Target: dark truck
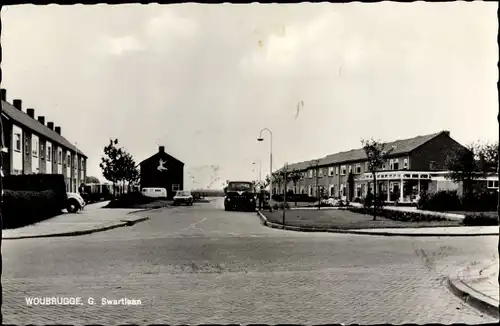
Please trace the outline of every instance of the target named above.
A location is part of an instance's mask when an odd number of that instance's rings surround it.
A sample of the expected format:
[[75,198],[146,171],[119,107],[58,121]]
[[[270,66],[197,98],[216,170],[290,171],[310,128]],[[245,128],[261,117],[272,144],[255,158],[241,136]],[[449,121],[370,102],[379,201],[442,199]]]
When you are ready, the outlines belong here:
[[224,203],[224,207],[226,211],[241,209],[251,211],[256,211],[256,203],[254,187],[254,183],[246,181],[230,181],[227,186],[224,190],[225,194]]

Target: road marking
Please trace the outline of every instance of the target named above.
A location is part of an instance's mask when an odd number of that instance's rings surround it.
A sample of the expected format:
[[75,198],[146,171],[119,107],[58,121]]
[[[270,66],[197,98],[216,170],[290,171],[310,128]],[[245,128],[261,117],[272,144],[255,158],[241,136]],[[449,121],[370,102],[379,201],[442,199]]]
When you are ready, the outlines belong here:
[[181,231],[187,231],[189,229],[195,229],[203,231],[205,230],[201,228],[197,228],[196,226],[201,223],[203,223],[206,219],[207,221],[207,218],[203,218],[203,219],[197,222],[191,224],[187,227],[180,230]]

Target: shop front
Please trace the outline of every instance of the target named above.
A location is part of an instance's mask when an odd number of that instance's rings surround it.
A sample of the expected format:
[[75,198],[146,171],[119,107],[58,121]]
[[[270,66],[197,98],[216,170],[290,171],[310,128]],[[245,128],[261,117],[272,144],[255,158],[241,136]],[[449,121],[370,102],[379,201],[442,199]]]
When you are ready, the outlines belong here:
[[[376,176],[377,188],[377,193],[388,202],[393,202],[410,203],[415,201],[421,192],[427,192],[432,181],[430,174],[427,172],[405,171],[397,172],[386,172],[378,172]],[[356,180],[356,195],[361,194],[363,195],[358,197],[365,197],[369,189],[373,194],[373,174],[366,173],[359,176]]]

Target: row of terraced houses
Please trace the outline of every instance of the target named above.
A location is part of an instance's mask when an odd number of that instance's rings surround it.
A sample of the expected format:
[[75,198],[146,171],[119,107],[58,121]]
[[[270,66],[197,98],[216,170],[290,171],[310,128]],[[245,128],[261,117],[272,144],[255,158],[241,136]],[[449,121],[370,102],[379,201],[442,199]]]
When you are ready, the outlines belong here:
[[[376,191],[389,201],[412,202],[421,191],[453,190],[462,191],[461,185],[445,178],[446,171],[445,166],[446,157],[451,149],[463,147],[460,143],[451,138],[449,131],[442,131],[437,133],[386,143],[385,147],[393,149],[386,163],[376,175],[378,187]],[[331,197],[352,199],[365,197],[369,188],[373,193],[373,176],[368,170],[368,163],[364,150],[360,148],[348,151],[332,154],[322,158],[288,165],[288,171],[295,170],[301,172],[301,178],[295,185],[290,181],[286,187],[296,193],[306,194],[317,197],[318,191]],[[492,176],[485,179],[480,180],[488,189],[498,189],[498,176]],[[273,186],[273,193],[284,193],[284,184],[279,187]],[[353,177],[350,182],[348,177],[351,172]]]
[[8,175],[33,174],[60,174],[64,175],[68,192],[76,192],[79,185],[86,177],[87,156],[72,143],[62,136],[60,125],[55,127],[53,122],[45,122],[45,116],[35,117],[35,111],[32,107],[23,112],[22,101],[16,98],[11,103],[7,102],[7,93],[5,89],[1,89],[3,143],[7,150],[4,157],[4,173]]

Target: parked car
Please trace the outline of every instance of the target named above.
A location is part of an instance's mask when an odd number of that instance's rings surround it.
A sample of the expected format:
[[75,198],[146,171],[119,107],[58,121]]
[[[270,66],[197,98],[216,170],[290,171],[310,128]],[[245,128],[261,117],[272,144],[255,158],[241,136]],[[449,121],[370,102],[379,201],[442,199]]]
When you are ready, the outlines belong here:
[[194,201],[193,197],[190,191],[177,191],[176,194],[173,199],[173,204],[176,205],[185,204],[190,206],[193,205],[193,201]]
[[67,203],[66,208],[69,213],[75,213],[80,210],[83,210],[85,206],[85,202],[82,197],[78,193],[74,193],[70,192],[71,193],[67,193]]
[[158,198],[167,198],[167,190],[164,188],[143,188],[141,192],[142,194],[143,195],[147,197]]

